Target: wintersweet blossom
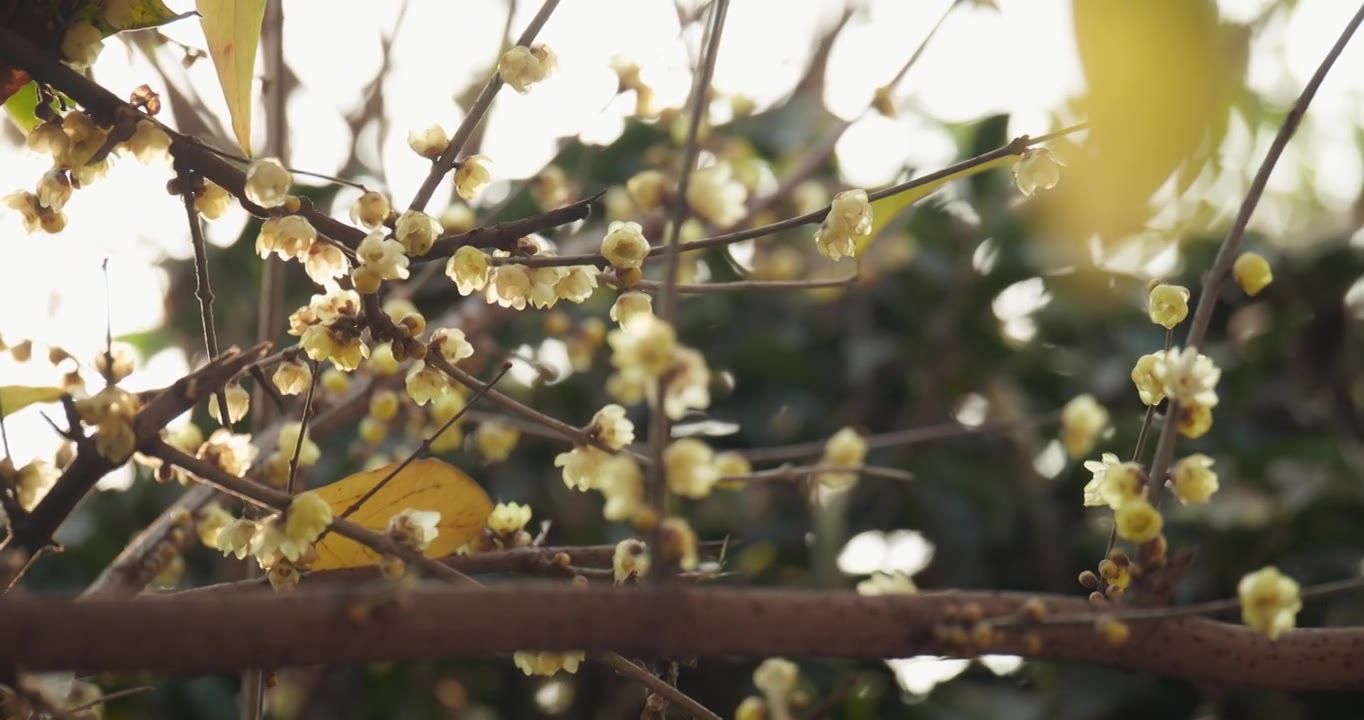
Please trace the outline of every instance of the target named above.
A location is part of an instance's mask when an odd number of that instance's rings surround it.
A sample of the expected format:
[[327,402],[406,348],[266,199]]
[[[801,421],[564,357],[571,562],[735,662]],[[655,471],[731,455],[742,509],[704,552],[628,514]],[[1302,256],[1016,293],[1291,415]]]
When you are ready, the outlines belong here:
[[466,201],[474,199],[491,181],[491,174],[490,170],[491,160],[488,156],[479,154],[464,158],[455,173],[454,181],[457,194]]
[[652,314],[652,297],[647,293],[631,291],[623,293],[619,296],[609,311],[609,318],[623,325],[627,323],[631,317],[642,314]]
[[571,489],[585,491],[596,487],[603,466],[612,456],[601,449],[591,446],[577,446],[573,450],[558,454],[554,463],[556,467],[562,467],[565,484]]
[[732,168],[728,163],[720,162],[696,170],[692,173],[686,193],[687,204],[701,217],[714,226],[724,228],[732,226],[746,215],[747,189],[734,176]]
[[[826,442],[821,462],[825,465],[843,467],[857,467],[863,465],[868,448],[865,439],[852,428],[843,427]],[[837,472],[821,472],[816,477],[816,481],[831,489],[845,489],[853,485],[857,480],[858,476],[856,472],[841,471]]]
[[1272,270],[1268,262],[1262,255],[1252,252],[1246,252],[1239,256],[1233,264],[1233,274],[1235,281],[1240,288],[1249,295],[1253,297],[1273,282]]
[[1050,190],[1058,184],[1061,176],[1060,169],[1066,165],[1056,155],[1046,148],[1031,148],[1024,151],[1013,169],[1015,182],[1021,194],[1029,198],[1039,190]]
[[603,507],[603,518],[609,521],[629,521],[644,504],[644,489],[642,472],[634,459],[624,455],[609,456],[597,469],[596,489],[601,492],[605,500]]
[[1104,453],[1100,461],[1088,461],[1084,463],[1084,468],[1092,473],[1092,477],[1084,489],[1084,506],[1107,506],[1115,510],[1130,501],[1142,499],[1146,496],[1146,488],[1140,474],[1140,466],[1135,463],[1123,463],[1114,453]]
[[1150,502],[1143,498],[1126,501],[1114,511],[1114,522],[1118,537],[1129,542],[1140,544],[1153,540],[1160,535],[1163,525],[1163,518]]
[[695,438],[684,438],[672,442],[665,449],[663,454],[664,470],[669,491],[680,496],[694,498],[706,497],[720,478],[720,474],[714,465],[714,451],[704,442]]
[[581,652],[527,652],[523,651],[514,653],[513,658],[515,666],[528,676],[532,675],[551,676],[561,671],[574,675],[586,655]]
[[519,442],[521,431],[513,425],[503,420],[497,419],[490,419],[479,424],[474,435],[474,443],[481,456],[489,462],[502,462],[509,458]]
[[636,222],[612,222],[601,244],[601,254],[615,269],[639,268],[650,251],[650,244],[643,234],[641,225]]
[[469,343],[463,330],[456,328],[442,328],[433,332],[429,344],[432,350],[437,350],[445,361],[453,365],[473,355],[474,347]]
[[532,509],[528,504],[511,503],[500,503],[495,506],[489,515],[486,526],[495,533],[504,536],[511,536],[522,530],[532,518]]
[[613,575],[616,585],[644,577],[647,573],[650,565],[650,557],[647,545],[638,539],[631,538],[618,542],[613,553]]
[[399,544],[419,552],[424,552],[439,534],[440,512],[419,510],[412,508],[405,508],[390,518],[386,531],[387,535]]
[[504,265],[497,267],[485,289],[485,296],[488,302],[519,310],[525,309],[534,286],[530,273],[525,267],[518,265]]
[[488,256],[478,248],[466,245],[458,248],[447,262],[445,273],[456,283],[460,295],[469,295],[484,288],[488,283],[492,270]]
[[641,211],[647,212],[662,206],[670,190],[668,180],[659,170],[647,169],[629,178],[626,183],[626,189],[630,198]]
[[248,201],[265,208],[271,208],[283,206],[288,197],[288,191],[292,183],[291,173],[277,159],[267,158],[253,161],[246,172],[245,194]]
[[405,386],[408,394],[417,405],[424,405],[446,393],[449,387],[449,381],[446,375],[438,369],[421,362],[414,365],[406,377]]
[[1151,289],[1148,298],[1148,313],[1152,322],[1171,330],[1187,317],[1190,294],[1189,290],[1181,286],[1160,284]]
[[865,190],[857,189],[838,193],[832,200],[829,212],[815,236],[816,249],[824,256],[836,261],[844,257],[855,257],[857,250],[857,239],[865,236],[872,230],[873,212]]
[[103,34],[96,26],[84,21],[78,21],[71,24],[67,29],[61,44],[61,55],[63,60],[74,67],[83,68],[94,64],[103,48]]
[[1188,347],[1181,350],[1176,348],[1158,355],[1158,362],[1153,366],[1152,373],[1163,385],[1163,392],[1174,401],[1184,405],[1200,405],[1213,408],[1219,401],[1215,388],[1222,372],[1209,357],[1198,352],[1197,348]]
[[858,594],[866,596],[874,596],[898,594],[914,594],[919,591],[911,577],[901,572],[888,572],[876,571],[867,579],[858,583],[856,589]]
[[613,351],[611,361],[613,366],[624,373],[646,378],[656,378],[671,367],[677,344],[675,332],[671,324],[651,314],[635,316],[619,329],[611,331],[606,338]]
[[588,433],[600,442],[615,450],[621,449],[632,443],[635,437],[634,425],[626,416],[626,411],[622,406],[615,404],[608,404],[595,413],[588,427]]
[[1158,405],[1164,398],[1164,385],[1157,377],[1155,371],[1157,364],[1163,361],[1164,351],[1144,355],[1138,359],[1131,372],[1131,378],[1138,390],[1141,401],[1148,406]]
[[1186,457],[1176,462],[1171,471],[1171,482],[1176,496],[1181,503],[1206,503],[1219,487],[1217,474],[1210,469],[1214,463],[1213,459],[1202,453],[1198,453]]
[[1241,604],[1243,621],[1249,626],[1262,633],[1272,640],[1276,640],[1283,631],[1295,627],[1296,615],[1302,608],[1299,583],[1284,575],[1275,566],[1268,566],[1245,576],[1238,583],[1238,596]]
[[449,139],[443,128],[438,125],[433,125],[423,130],[410,130],[408,136],[408,145],[414,152],[423,157],[434,160],[440,156],[449,144]]
[[1077,458],[1087,455],[1093,448],[1100,434],[1108,427],[1110,420],[1107,410],[1091,395],[1086,393],[1077,396],[1065,405],[1062,411],[1060,439],[1070,457]]
[[422,256],[429,252],[435,241],[442,231],[440,224],[432,217],[422,212],[415,210],[407,210],[398,219],[395,225],[395,236],[407,255],[414,257]]
[[498,68],[502,80],[522,95],[528,93],[532,85],[544,80],[554,73],[557,67],[557,55],[545,45],[538,44],[530,47],[518,45],[511,48],[503,54],[499,61]]
[[388,280],[409,278],[409,260],[400,243],[394,240],[385,238],[381,232],[370,232],[361,242],[356,251],[357,258],[363,267],[380,279]]
[[368,230],[375,230],[380,228],[388,217],[392,209],[389,199],[382,194],[374,191],[367,191],[359,197],[351,207],[350,216],[352,222],[363,227]]

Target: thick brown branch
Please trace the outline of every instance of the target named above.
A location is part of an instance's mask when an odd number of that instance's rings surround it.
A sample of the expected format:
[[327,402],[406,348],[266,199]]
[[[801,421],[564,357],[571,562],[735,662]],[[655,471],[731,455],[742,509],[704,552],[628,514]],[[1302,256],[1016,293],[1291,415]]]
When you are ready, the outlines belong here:
[[[612,651],[647,657],[808,656],[870,659],[950,653],[941,633],[969,602],[978,605],[985,618],[1016,614],[1031,595],[955,592],[869,597],[844,592],[750,591],[682,588],[584,589],[539,585],[514,585],[483,589],[420,589],[388,603],[362,591],[345,594],[301,592],[274,596],[254,593],[154,599],[0,597],[0,665],[44,670],[208,672],[260,665],[276,667],[327,662],[422,661],[503,653],[522,649]],[[1192,617],[1132,624],[1130,641],[1120,648],[1106,644],[1090,626],[1043,625],[1004,634],[985,651],[1024,653],[1022,638],[1029,631],[1042,640],[1037,659],[1092,663],[1222,685],[1298,689],[1353,688],[1364,686],[1360,648],[1364,646],[1364,629],[1293,630],[1272,641],[1246,627]],[[1043,597],[1050,612],[1084,612],[1089,606],[1079,598]],[[357,623],[357,609],[371,610]]]

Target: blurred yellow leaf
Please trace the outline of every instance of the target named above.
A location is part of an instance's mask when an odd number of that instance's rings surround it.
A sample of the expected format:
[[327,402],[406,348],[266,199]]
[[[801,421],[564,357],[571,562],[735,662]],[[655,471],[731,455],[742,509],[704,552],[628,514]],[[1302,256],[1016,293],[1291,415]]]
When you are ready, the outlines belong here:
[[1213,142],[1244,76],[1247,55],[1245,30],[1220,23],[1215,0],[1144,0],[1140,2],[1114,2],[1110,0],[1073,0],[1076,41],[1087,88],[1077,107],[1089,122],[1089,133],[1074,155],[1066,155],[1068,167],[1056,192],[1047,201],[1068,238],[1080,249],[1095,232],[1110,243],[1142,229],[1152,215],[1151,197],[1157,189]]
[[195,0],[210,54],[215,66],[231,118],[232,128],[240,146],[247,157],[251,156],[250,138],[252,102],[252,84],[255,60],[266,0]]
[[[484,526],[492,509],[492,502],[479,484],[460,470],[438,459],[424,459],[413,461],[347,519],[378,532],[384,532],[391,517],[406,508],[440,512],[439,533],[426,552],[429,557],[441,557],[451,554],[478,534]],[[310,567],[319,570],[376,565],[380,556],[369,548],[335,533],[329,533],[316,547],[319,560]],[[381,468],[355,474],[317,490],[338,516],[399,466],[396,462]]]
[[883,231],[912,205],[950,182],[970,177],[995,168],[1010,166],[1017,161],[1018,156],[1009,155],[960,171],[926,184],[872,202],[873,218],[872,227],[868,235],[862,237],[857,240],[858,255],[860,256]]
[[57,401],[65,392],[61,387],[0,386],[0,417],[4,417],[32,404]]

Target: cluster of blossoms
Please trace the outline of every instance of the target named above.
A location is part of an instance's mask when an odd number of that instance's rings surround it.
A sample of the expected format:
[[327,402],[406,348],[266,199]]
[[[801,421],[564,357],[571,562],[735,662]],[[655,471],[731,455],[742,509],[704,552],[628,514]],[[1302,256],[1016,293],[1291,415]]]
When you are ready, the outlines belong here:
[[145,165],[166,158],[171,142],[170,136],[153,121],[144,119],[137,122],[129,136],[109,147],[111,130],[100,126],[83,111],[73,110],[61,117],[53,117],[37,125],[27,136],[26,145],[32,152],[51,157],[53,166],[41,176],[34,191],[17,191],[2,198],[5,207],[19,215],[27,232],[41,231],[52,234],[62,231],[68,222],[63,210],[76,189],[89,185],[108,173],[114,154],[110,150],[133,157]]
[[[488,303],[519,310],[531,307],[542,309],[551,308],[561,300],[579,304],[590,298],[598,286],[597,271],[591,266],[549,267],[530,267],[514,264],[493,265],[489,256],[479,249],[469,246],[462,246],[452,255],[446,266],[446,273],[455,283],[461,294],[469,295],[482,290]],[[539,238],[526,238],[538,257],[552,257],[554,253]],[[495,256],[507,257],[504,251],[496,251]]]
[[309,304],[291,314],[289,320],[289,333],[300,337],[300,344],[307,356],[315,361],[330,361],[339,369],[350,371],[355,369],[363,358],[368,356],[368,347],[360,340],[363,323],[360,296],[353,290],[336,289],[321,295],[314,295]]
[[[294,497],[285,511],[271,515],[258,521],[245,518],[238,518],[220,526],[212,538],[217,548],[225,555],[233,555],[240,559],[253,555],[261,567],[265,569],[272,586],[281,591],[293,590],[300,578],[300,572],[316,561],[317,555],[313,545],[333,521],[333,508],[316,492],[305,492]],[[222,519],[216,519],[213,524],[220,524]]]

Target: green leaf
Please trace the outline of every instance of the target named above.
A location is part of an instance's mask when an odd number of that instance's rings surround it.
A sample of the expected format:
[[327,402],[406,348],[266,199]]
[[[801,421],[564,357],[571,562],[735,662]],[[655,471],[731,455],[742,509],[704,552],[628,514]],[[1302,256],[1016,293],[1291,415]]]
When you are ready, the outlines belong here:
[[39,123],[36,113],[37,99],[37,91],[36,84],[30,81],[4,102],[6,112],[22,132],[26,134],[33,130]]
[[1017,156],[1009,155],[972,167],[960,171],[939,179],[872,202],[873,218],[871,231],[857,241],[859,257],[885,229],[906,212],[913,204],[934,192],[950,182],[970,177],[995,168],[1008,166],[1017,161]]
[[265,7],[265,0],[196,0],[202,26],[231,117],[232,128],[240,146],[246,156],[251,157],[250,139],[252,99],[252,82],[257,49]]

